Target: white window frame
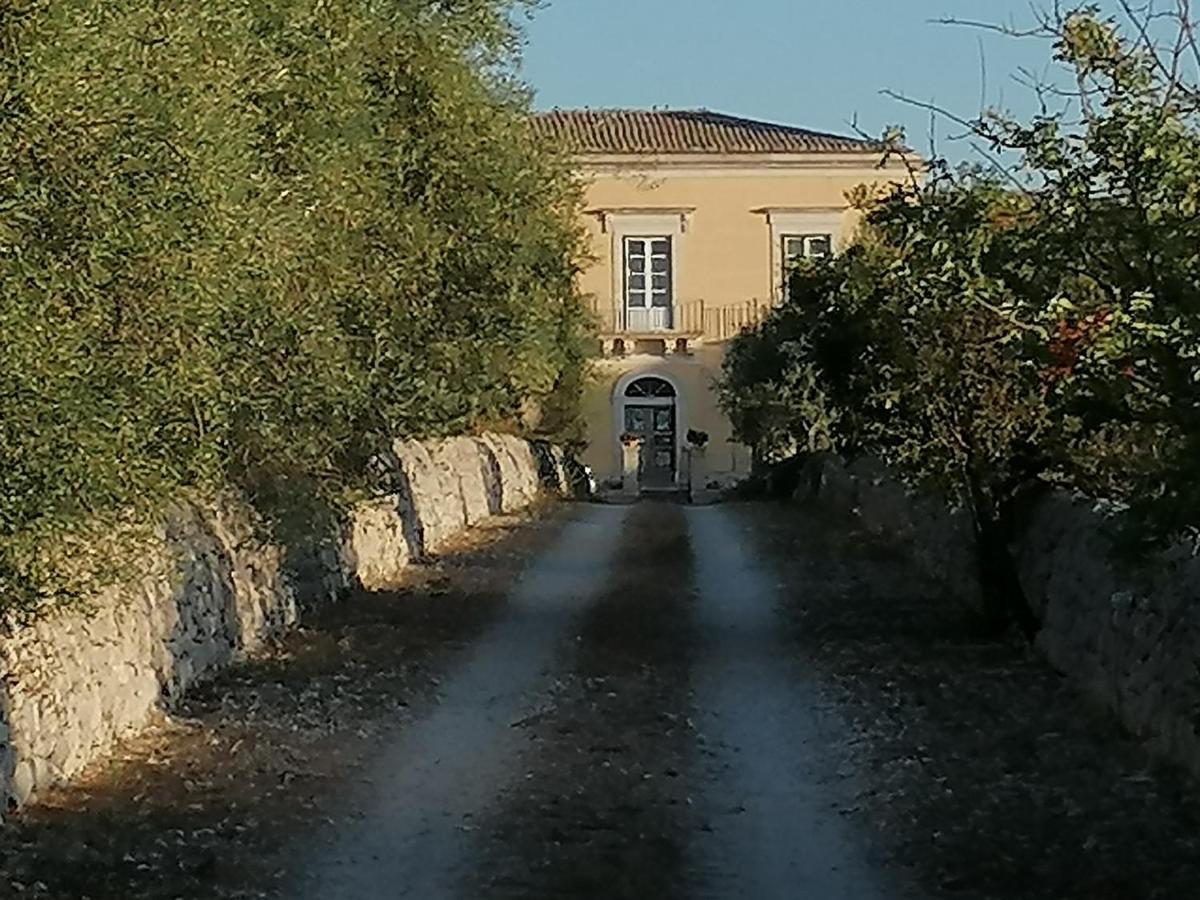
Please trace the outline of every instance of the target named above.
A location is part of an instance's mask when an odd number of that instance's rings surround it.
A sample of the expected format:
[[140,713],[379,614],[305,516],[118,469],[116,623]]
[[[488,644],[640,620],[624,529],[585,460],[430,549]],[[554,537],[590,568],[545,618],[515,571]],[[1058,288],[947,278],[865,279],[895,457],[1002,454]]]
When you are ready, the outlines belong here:
[[[782,234],[780,238],[780,253],[782,261],[786,267],[791,268],[799,259],[807,259],[822,258],[832,253],[833,237],[831,233],[808,233],[806,234]],[[800,242],[801,248],[799,253],[789,253],[788,244],[794,241]],[[820,253],[814,252],[814,246],[819,242],[824,243],[825,251]]]
[[671,238],[671,293],[672,311],[679,305],[679,290],[683,280],[682,276],[685,253],[684,237],[688,228],[690,212],[686,211],[643,211],[607,210],[602,213],[602,226],[610,238],[611,282],[611,308],[614,321],[624,326],[626,319],[626,280],[625,237],[641,238],[647,236]]
[[[786,299],[791,295],[789,285],[791,271],[799,260],[823,258],[833,254],[833,235],[829,233],[789,234],[780,234],[779,258],[781,267],[778,276],[781,282],[780,293],[781,298]],[[789,244],[797,240],[801,245],[801,251],[797,254],[789,252]],[[812,252],[817,241],[825,244],[825,252],[821,253]]]
[[833,208],[805,209],[774,209],[762,210],[766,213],[770,235],[770,295],[776,303],[785,297],[787,263],[784,247],[784,239],[790,237],[830,237],[830,253],[835,255],[841,252],[849,208]]
[[[670,308],[674,306],[674,241],[672,235],[627,235],[623,237],[621,263],[623,271],[623,301],[625,309],[643,309]],[[665,290],[656,290],[653,285],[653,278],[657,274],[654,270],[654,261],[665,256],[667,264],[665,273],[667,284]],[[640,256],[644,260],[642,272],[634,272],[630,267],[632,245],[636,243],[641,243],[643,252]],[[635,306],[631,301],[631,296],[635,291],[630,282],[636,275],[640,275],[645,279],[641,290],[635,292],[643,295],[643,303]],[[666,243],[667,249],[666,254],[655,254],[653,247],[655,243]],[[657,295],[665,298],[666,304],[654,303]]]

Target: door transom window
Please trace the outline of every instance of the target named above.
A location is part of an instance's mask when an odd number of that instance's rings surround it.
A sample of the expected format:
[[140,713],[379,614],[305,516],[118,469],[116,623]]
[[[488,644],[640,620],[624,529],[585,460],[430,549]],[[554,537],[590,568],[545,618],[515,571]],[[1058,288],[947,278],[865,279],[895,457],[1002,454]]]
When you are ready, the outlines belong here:
[[675,388],[664,379],[653,377],[644,377],[630,384],[625,392],[625,396],[631,398],[674,398],[676,394]]

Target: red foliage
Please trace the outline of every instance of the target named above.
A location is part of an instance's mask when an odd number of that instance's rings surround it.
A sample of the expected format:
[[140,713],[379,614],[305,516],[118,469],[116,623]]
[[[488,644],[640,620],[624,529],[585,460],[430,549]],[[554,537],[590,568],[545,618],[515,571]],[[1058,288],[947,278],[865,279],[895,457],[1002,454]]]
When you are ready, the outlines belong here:
[[1048,349],[1054,363],[1042,373],[1043,388],[1048,390],[1059,382],[1073,374],[1083,352],[1112,321],[1113,316],[1111,310],[1102,310],[1075,320],[1062,319],[1058,322],[1055,336],[1051,341]]

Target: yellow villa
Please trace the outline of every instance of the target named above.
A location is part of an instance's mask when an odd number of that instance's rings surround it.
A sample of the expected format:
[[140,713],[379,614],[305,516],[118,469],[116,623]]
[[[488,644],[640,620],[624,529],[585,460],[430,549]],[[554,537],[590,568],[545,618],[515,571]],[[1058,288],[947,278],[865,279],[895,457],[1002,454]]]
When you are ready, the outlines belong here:
[[703,111],[639,110],[556,110],[537,115],[537,128],[571,150],[586,185],[586,226],[595,263],[582,275],[582,286],[602,327],[599,354],[585,401],[588,446],[581,458],[601,481],[614,482],[622,473],[622,434],[641,436],[641,487],[671,489],[684,479],[686,435],[692,429],[709,435],[701,481],[725,485],[749,474],[751,450],[733,441],[730,424],[718,406],[714,385],[728,341],[781,299],[787,267],[799,257],[833,254],[852,236],[856,221],[846,196],[856,186],[897,180],[905,174],[900,161],[881,167],[881,149],[869,141]]

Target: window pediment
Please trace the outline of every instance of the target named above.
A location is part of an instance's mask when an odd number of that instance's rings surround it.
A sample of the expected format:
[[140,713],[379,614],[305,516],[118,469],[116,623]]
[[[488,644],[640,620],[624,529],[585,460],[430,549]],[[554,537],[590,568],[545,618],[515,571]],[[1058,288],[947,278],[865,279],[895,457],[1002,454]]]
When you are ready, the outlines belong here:
[[597,217],[600,223],[602,233],[642,231],[661,233],[687,233],[691,218],[695,211],[694,207],[678,208],[621,207],[588,210],[589,214]]
[[849,212],[849,207],[766,208],[753,211],[766,217],[771,239],[770,259],[773,282],[772,291],[774,299],[779,300],[785,296],[787,272],[794,261],[800,257],[825,256],[841,250],[843,229]]

